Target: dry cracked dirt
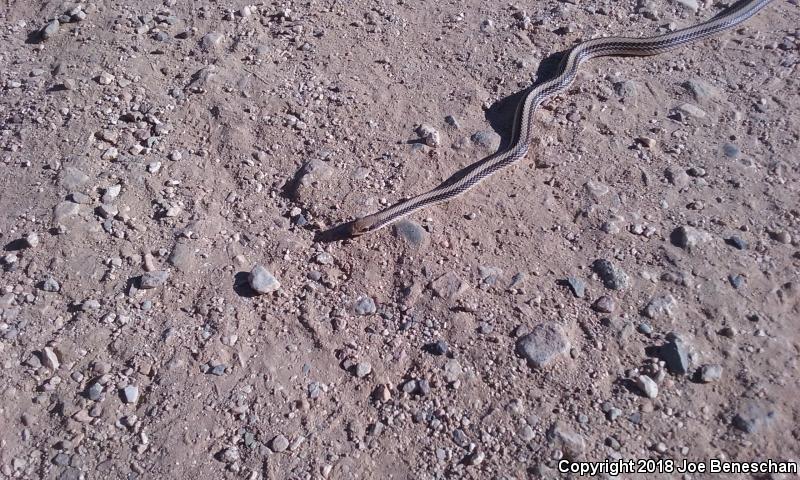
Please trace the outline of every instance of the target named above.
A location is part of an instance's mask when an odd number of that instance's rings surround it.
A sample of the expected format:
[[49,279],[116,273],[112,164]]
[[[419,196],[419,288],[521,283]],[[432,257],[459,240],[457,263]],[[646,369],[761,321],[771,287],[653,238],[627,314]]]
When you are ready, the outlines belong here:
[[[248,4],[240,0],[79,1],[4,0],[0,16],[0,478],[318,479],[559,478],[561,461],[763,461],[800,460],[800,115],[800,8],[796,0],[776,0],[748,22],[711,39],[651,58],[603,58],[584,65],[573,86],[536,114],[536,138],[527,158],[452,202],[433,207],[368,236],[327,242],[319,233],[438,184],[450,174],[507,145],[519,92],[551,72],[559,54],[584,39],[613,35],[643,36],[667,32],[712,18],[730,3],[698,0],[521,0],[517,1],[313,0]],[[781,473],[731,475],[662,473],[622,475],[618,478],[795,478]]]

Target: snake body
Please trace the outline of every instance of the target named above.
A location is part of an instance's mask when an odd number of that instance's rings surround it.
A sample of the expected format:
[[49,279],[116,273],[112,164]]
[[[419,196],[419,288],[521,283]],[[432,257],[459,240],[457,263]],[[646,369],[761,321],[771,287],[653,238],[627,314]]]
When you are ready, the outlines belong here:
[[398,203],[376,213],[356,219],[350,223],[348,228],[350,236],[357,236],[383,228],[410,214],[426,207],[447,201],[464,193],[494,173],[517,162],[527,154],[533,137],[534,116],[539,106],[549,99],[565,91],[573,82],[580,65],[590,59],[605,56],[648,56],[660,54],[681,46],[698,41],[732,28],[754,15],[773,0],[743,0],[733,5],[708,21],[661,35],[640,38],[614,37],[592,39],[578,44],[564,56],[554,77],[527,90],[518,106],[511,139],[513,145],[501,153],[496,153],[477,162],[430,191]]

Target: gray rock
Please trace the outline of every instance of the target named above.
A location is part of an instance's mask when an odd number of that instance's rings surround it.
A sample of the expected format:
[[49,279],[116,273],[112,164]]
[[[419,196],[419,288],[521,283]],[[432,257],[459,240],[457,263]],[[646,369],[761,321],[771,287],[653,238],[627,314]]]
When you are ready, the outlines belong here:
[[60,286],[59,282],[52,277],[48,276],[44,281],[41,288],[47,292],[60,292]]
[[738,158],[741,153],[739,147],[731,143],[725,143],[722,147],[722,151],[725,156],[729,158],[734,158],[732,159]]
[[128,385],[122,389],[122,396],[124,401],[129,404],[138,402],[139,396],[139,388],[135,385]]
[[636,379],[636,384],[639,389],[649,398],[653,399],[657,397],[659,391],[656,383],[653,379],[646,375],[639,375]]
[[259,294],[267,294],[278,290],[281,286],[280,282],[273,276],[273,274],[260,264],[256,264],[251,271],[248,277],[249,284],[252,289]]
[[394,224],[393,231],[395,236],[402,239],[409,245],[416,248],[419,248],[427,244],[429,240],[429,234],[422,226],[414,222],[407,220],[401,220]]
[[685,8],[692,11],[692,12],[696,12],[699,10],[699,6],[696,0],[676,0],[678,4],[679,4]]
[[728,276],[728,279],[730,283],[734,288],[738,289],[745,285],[745,277],[739,274],[735,274],[734,276],[733,274]]
[[462,294],[468,289],[468,285],[453,271],[449,271],[432,282],[431,282],[430,287],[435,295],[446,300],[454,300]]
[[579,458],[586,448],[586,443],[583,437],[578,433],[571,429],[565,424],[559,421],[552,425],[547,432],[547,439],[557,447],[561,449],[566,458],[572,460]]
[[636,82],[629,80],[625,80],[614,83],[613,87],[616,94],[624,99],[632,99],[636,97],[638,90]]
[[673,167],[669,167],[665,173],[666,177],[671,184],[679,188],[685,188],[690,184],[691,180],[690,176],[686,172],[685,170]]
[[777,415],[773,409],[765,404],[752,401],[748,401],[740,407],[733,419],[733,425],[746,433],[754,433],[759,432],[773,423]]
[[516,343],[516,350],[517,354],[525,358],[532,367],[542,368],[548,365],[560,355],[564,355],[569,351],[570,343],[560,326],[550,323],[543,323],[534,327],[531,332],[518,339]]
[[593,303],[592,308],[596,311],[602,313],[612,313],[616,309],[616,305],[614,299],[608,296],[601,296]]
[[41,352],[41,361],[42,365],[52,371],[56,371],[60,366],[60,362],[58,357],[56,353],[53,349],[49,347],[44,347]]
[[169,277],[169,271],[158,270],[158,271],[147,272],[142,275],[140,281],[140,289],[152,289],[160,287],[164,285],[167,281]]
[[677,309],[677,302],[671,294],[665,294],[663,295],[657,296],[650,300],[643,313],[647,318],[654,319],[665,317],[672,317]]
[[372,372],[372,365],[368,362],[359,362],[356,366],[355,373],[358,378],[364,378]]
[[579,278],[570,276],[564,281],[569,287],[573,293],[575,297],[579,298],[583,298],[585,294],[586,283]]
[[64,201],[57,204],[54,208],[53,219],[54,217],[54,222],[59,224],[64,222],[78,215],[80,211],[80,205],[72,202]]
[[691,252],[701,245],[711,240],[712,238],[711,234],[702,230],[689,226],[681,226],[672,231],[671,240],[674,245]]
[[86,392],[89,399],[93,401],[98,401],[102,398],[103,386],[98,382],[93,382],[89,387]]
[[493,152],[498,150],[501,143],[501,139],[500,135],[493,131],[489,130],[490,131],[481,131],[477,132],[471,136],[472,142],[486,151]]
[[605,287],[614,290],[620,290],[629,287],[629,278],[626,272],[620,268],[614,265],[611,261],[603,259],[597,259],[592,265],[593,271],[600,277],[603,282]]
[[670,335],[670,340],[659,349],[659,356],[666,364],[667,368],[671,373],[681,375],[688,373],[690,366],[690,361],[686,344],[683,340],[676,336]]
[[433,148],[438,147],[441,143],[441,137],[439,132],[435,128],[430,125],[426,124],[419,125],[416,130],[416,133],[422,138],[426,145]]
[[40,238],[36,232],[31,232],[25,236],[22,240],[23,246],[25,248],[34,248],[38,246],[40,242]]
[[739,237],[734,235],[724,240],[726,244],[730,245],[739,250],[747,250],[748,246],[747,242]]
[[[696,101],[703,102],[712,99],[718,95],[717,90],[704,81],[699,79],[689,79],[681,85],[690,92]],[[682,0],[684,1],[693,2],[696,8],[696,4],[695,0]]]
[[289,442],[287,438],[282,434],[278,434],[271,440],[269,448],[274,452],[279,453],[283,452],[287,450],[289,446]]
[[700,367],[698,374],[699,380],[704,383],[709,383],[718,381],[722,377],[723,367],[718,364],[708,364]]
[[370,315],[375,314],[377,310],[376,305],[374,301],[371,297],[367,296],[360,296],[354,304],[354,310],[356,314],[361,315]]
[[706,117],[707,113],[703,110],[697,106],[689,103],[685,103],[675,108],[674,112],[679,116],[681,120],[689,118],[702,119]]
[[223,34],[216,32],[209,32],[201,38],[200,42],[201,46],[204,50],[210,50],[216,48],[221,42],[223,38]]
[[55,19],[49,22],[44,26],[40,32],[42,39],[46,40],[51,38],[59,32],[60,26],[60,22]]
[[458,361],[454,359],[449,359],[445,364],[443,368],[444,372],[444,378],[447,383],[453,383],[459,380],[462,373],[462,367]]
[[182,272],[189,272],[193,270],[195,266],[195,255],[193,246],[190,242],[179,241],[175,245],[168,259],[168,262]]

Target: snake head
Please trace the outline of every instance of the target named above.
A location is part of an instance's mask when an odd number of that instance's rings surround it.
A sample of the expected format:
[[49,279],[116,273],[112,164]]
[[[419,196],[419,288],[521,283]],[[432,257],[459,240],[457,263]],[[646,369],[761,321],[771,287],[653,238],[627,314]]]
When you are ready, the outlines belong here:
[[368,217],[365,217],[354,220],[350,225],[348,234],[352,237],[360,236],[371,231],[373,225],[373,221]]

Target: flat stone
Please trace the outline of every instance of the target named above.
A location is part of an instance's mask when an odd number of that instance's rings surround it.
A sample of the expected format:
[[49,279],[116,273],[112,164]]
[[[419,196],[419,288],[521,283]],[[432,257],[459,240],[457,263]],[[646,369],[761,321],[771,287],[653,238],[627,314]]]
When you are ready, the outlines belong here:
[[80,205],[69,201],[64,201],[59,203],[54,207],[54,211],[53,215],[54,219],[54,222],[59,224],[64,222],[76,216],[80,213]]
[[471,136],[471,141],[483,149],[489,152],[493,152],[498,150],[501,143],[501,139],[500,135],[493,131],[490,130],[486,131],[479,131]]
[[647,318],[654,319],[665,317],[672,317],[677,309],[677,302],[671,294],[666,294],[653,297],[645,308],[643,313]]
[[558,357],[567,353],[570,347],[570,342],[561,327],[555,324],[549,323],[543,323],[534,327],[530,333],[519,338],[516,343],[516,350],[517,354],[525,358],[532,367],[541,368],[548,365]]
[[435,295],[446,300],[454,300],[462,294],[469,288],[467,283],[460,278],[455,272],[449,271],[432,282],[431,281],[430,287]]
[[412,221],[406,220],[401,220],[393,225],[393,231],[395,236],[401,239],[414,248],[419,248],[425,245],[429,242],[429,234],[422,226]]
[[707,113],[699,107],[695,105],[688,103],[684,103],[676,108],[675,111],[680,115],[685,118],[691,118],[702,119],[706,117]]
[[444,372],[444,377],[445,381],[449,383],[453,383],[459,380],[462,373],[462,367],[458,361],[454,359],[449,359],[445,364],[443,368]]
[[60,22],[55,19],[49,22],[44,26],[40,32],[42,39],[46,40],[51,38],[57,34],[60,28]]
[[216,48],[221,42],[224,37],[221,33],[215,32],[209,32],[201,38],[200,44],[204,50],[210,50]]
[[629,287],[629,278],[626,272],[608,260],[602,259],[598,259],[593,262],[592,267],[593,271],[598,275],[603,282],[605,287],[614,290],[620,290]]
[[39,235],[35,232],[31,232],[24,237],[22,242],[24,248],[34,248],[38,246],[40,242]]
[[158,270],[144,273],[141,277],[140,282],[140,289],[152,289],[160,287],[164,285],[167,281],[169,277],[169,271]]
[[602,313],[612,313],[616,309],[616,305],[614,299],[608,296],[601,296],[593,303],[592,308],[596,311]]
[[[714,98],[717,97],[718,93],[716,89],[701,79],[689,79],[682,84],[683,87],[690,92],[696,101],[701,102],[705,102]],[[693,3],[696,9],[697,5],[695,0],[676,0],[679,2],[684,1]]]
[[195,269],[195,255],[193,246],[190,242],[178,241],[175,245],[168,259],[168,262],[182,272],[189,272]]
[[271,440],[269,448],[274,452],[279,453],[283,452],[287,450],[289,446],[289,442],[287,438],[282,434],[278,434]]
[[723,367],[718,364],[708,364],[701,366],[698,372],[698,380],[704,383],[709,383],[718,381],[721,377],[723,372]]
[[586,449],[586,443],[584,438],[578,433],[570,428],[564,423],[560,421],[550,427],[547,432],[547,439],[555,446],[561,449],[565,457],[572,460],[579,458]]
[[748,246],[747,242],[739,237],[735,235],[725,239],[725,243],[739,250],[747,250]]
[[68,190],[77,190],[89,181],[89,176],[77,168],[68,166],[63,168],[60,177],[60,182],[63,187]]
[[570,277],[566,278],[565,282],[569,287],[575,297],[579,298],[583,298],[585,294],[586,283],[582,280],[576,277]]
[[248,277],[250,287],[256,292],[260,294],[267,294],[278,290],[281,286],[280,282],[264,267],[260,264],[256,264],[251,271]]

